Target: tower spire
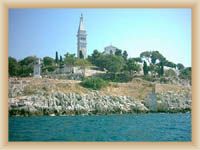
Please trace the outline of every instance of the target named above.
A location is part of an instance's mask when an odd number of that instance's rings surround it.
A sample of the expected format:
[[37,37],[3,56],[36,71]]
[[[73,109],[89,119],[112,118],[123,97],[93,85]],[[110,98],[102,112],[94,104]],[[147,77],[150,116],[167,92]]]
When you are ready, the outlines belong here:
[[83,22],[83,14],[81,13],[80,21],[79,26],[79,32],[80,30],[84,31],[85,30]]
[[81,13],[79,25],[77,36],[77,57],[80,58],[86,58],[87,48],[87,38],[86,40],[87,36],[86,32],[83,22],[83,14]]

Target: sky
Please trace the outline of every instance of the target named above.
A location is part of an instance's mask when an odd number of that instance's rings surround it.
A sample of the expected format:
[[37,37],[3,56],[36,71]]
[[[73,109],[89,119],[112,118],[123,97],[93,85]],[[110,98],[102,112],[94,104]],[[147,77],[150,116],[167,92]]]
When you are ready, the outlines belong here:
[[91,55],[94,49],[96,49],[102,52],[106,46],[112,45],[120,49],[128,51],[129,57],[139,57],[140,53],[144,51],[150,51],[157,50],[169,60],[175,63],[181,63],[187,67],[191,66],[191,17],[192,13],[190,8],[178,8],[168,9],[164,8],[160,9],[156,8],[148,9],[142,9],[136,8],[126,9],[94,8],[84,8],[80,9],[76,8],[45,8],[41,9],[37,8],[29,9],[31,8],[9,8],[9,46],[9,56],[15,57],[19,60],[29,56],[36,56],[41,58],[47,56],[55,58],[55,52],[58,51],[58,54],[64,56],[67,52],[76,54],[77,50],[77,34],[81,12],[83,15],[83,19],[87,34],[87,54]]

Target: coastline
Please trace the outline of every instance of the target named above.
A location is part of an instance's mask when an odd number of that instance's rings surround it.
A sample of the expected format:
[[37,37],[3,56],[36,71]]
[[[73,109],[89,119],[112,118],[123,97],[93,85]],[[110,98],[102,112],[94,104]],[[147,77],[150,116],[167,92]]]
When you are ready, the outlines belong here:
[[[125,91],[122,91],[122,87],[120,85],[116,90],[118,95],[114,94],[113,89],[109,88],[102,91],[89,90],[80,88],[78,83],[68,82],[70,83],[62,83],[65,82],[60,80],[40,79],[20,79],[15,81],[16,84],[13,84],[13,79],[11,79],[9,83],[9,116],[41,116],[46,115],[51,116],[74,115],[94,115],[121,114],[136,113],[163,112],[170,113],[187,112],[191,112],[191,93],[190,89],[185,88],[172,85],[177,90],[173,90],[171,85],[158,84],[155,86],[149,86],[149,89],[141,92],[144,95],[133,95],[134,92],[138,94],[138,90],[140,91],[148,86],[141,80],[136,80],[128,84],[129,89],[131,84],[135,86],[136,82],[140,84],[139,89],[134,89],[125,95],[121,95]],[[38,87],[33,88],[33,84],[38,82],[39,83]],[[27,91],[27,87],[29,87],[29,91]],[[62,87],[62,90],[58,88],[58,87]],[[147,83],[150,85],[152,83]]]

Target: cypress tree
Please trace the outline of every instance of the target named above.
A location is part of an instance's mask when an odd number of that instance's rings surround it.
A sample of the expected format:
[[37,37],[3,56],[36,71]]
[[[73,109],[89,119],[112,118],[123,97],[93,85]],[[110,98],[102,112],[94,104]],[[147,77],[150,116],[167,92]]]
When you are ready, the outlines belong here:
[[79,56],[80,59],[83,59],[84,57],[82,51],[78,52],[80,53]]
[[55,62],[58,63],[58,52],[56,50],[56,53]]
[[163,64],[164,63],[160,62],[160,70],[159,75],[162,76],[163,76],[164,72],[164,69]]
[[60,63],[64,62],[63,61],[62,56],[60,56]]
[[143,72],[145,76],[148,74],[148,67],[146,61],[144,61],[143,66]]

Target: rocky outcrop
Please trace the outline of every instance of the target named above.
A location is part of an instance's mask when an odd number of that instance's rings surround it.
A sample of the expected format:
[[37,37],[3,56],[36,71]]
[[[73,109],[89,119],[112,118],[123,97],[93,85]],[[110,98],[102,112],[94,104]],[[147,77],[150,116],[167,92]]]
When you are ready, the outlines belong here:
[[[169,112],[173,113],[178,112],[184,112],[191,111],[191,89],[173,85],[165,85],[163,84],[155,86],[155,90],[151,90],[153,91],[144,95],[148,96],[138,96],[137,98],[133,95],[130,94],[131,90],[124,93],[125,96],[119,96],[123,94],[123,91],[118,92],[121,94],[116,95],[116,90],[114,95],[111,89],[110,92],[89,90],[79,86],[78,84],[71,81],[65,80],[43,79],[34,79],[13,79],[9,80],[9,115],[13,116],[18,115],[22,116],[41,115],[70,115],[83,114],[87,115],[98,114],[112,114],[119,113],[117,114],[128,113],[136,113],[159,112]],[[139,87],[143,92],[146,85],[139,84]],[[129,85],[134,83],[128,83],[129,88],[133,89],[133,87]],[[122,90],[121,86],[117,88],[117,90]],[[136,82],[142,82],[141,80]]]
[[46,96],[42,95],[39,95],[25,96],[18,98],[10,98],[9,101],[9,107],[10,115],[26,115],[24,116],[33,115],[63,115],[86,114],[102,114],[125,113],[135,113],[142,112],[144,113],[149,111],[146,107],[141,101],[135,100],[131,97],[123,96],[118,97],[114,96],[103,96],[101,95],[97,92],[91,92],[90,94],[82,95],[74,93],[70,93],[66,94],[60,92],[56,92]]
[[89,94],[82,95],[74,93],[66,93],[56,92],[49,95],[39,95],[23,96],[16,98],[9,98],[9,109],[10,115],[21,115],[25,116],[34,115],[66,115],[85,114],[89,115],[94,114],[104,114],[127,113],[146,113],[150,111],[153,112],[185,112],[191,110],[191,99],[187,95],[181,94],[177,94],[169,92],[167,94],[161,93],[156,95],[156,99],[155,103],[149,102],[149,99],[143,100],[145,101],[135,100],[134,98],[126,96],[103,96],[96,92],[92,92]]
[[191,95],[190,95],[187,93],[176,93],[169,91],[166,93],[161,93],[157,94],[157,111],[160,112],[184,112],[191,111],[191,105],[192,101],[191,99]]
[[186,92],[180,92],[178,93],[170,91],[166,91],[168,92],[156,93],[150,93],[148,97],[147,97],[145,101],[145,106],[150,110],[148,111],[155,112],[168,112],[172,113],[177,112],[184,112],[191,111],[191,105],[192,101],[191,98],[191,94]]

